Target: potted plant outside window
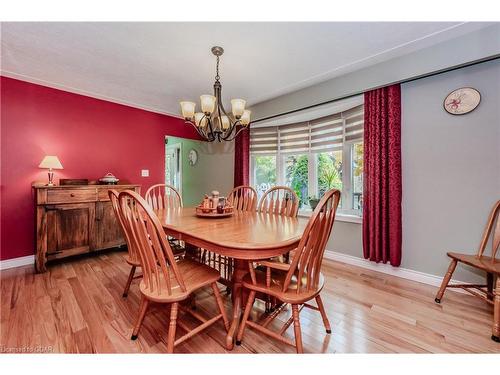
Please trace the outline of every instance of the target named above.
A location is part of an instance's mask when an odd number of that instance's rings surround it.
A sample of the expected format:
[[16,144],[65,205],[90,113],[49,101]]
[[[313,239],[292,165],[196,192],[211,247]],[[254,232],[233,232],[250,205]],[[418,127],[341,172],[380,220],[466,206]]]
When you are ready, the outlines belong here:
[[320,199],[315,196],[310,196],[309,198],[308,196],[309,204],[312,210],[314,210],[318,204],[320,200]]

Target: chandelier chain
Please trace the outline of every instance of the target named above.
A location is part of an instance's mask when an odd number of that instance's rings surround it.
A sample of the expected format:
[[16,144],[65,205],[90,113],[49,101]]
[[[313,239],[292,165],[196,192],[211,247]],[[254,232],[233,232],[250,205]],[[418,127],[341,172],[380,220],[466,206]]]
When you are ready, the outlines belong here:
[[216,73],[215,80],[218,81],[220,80],[219,71],[219,56],[216,56]]

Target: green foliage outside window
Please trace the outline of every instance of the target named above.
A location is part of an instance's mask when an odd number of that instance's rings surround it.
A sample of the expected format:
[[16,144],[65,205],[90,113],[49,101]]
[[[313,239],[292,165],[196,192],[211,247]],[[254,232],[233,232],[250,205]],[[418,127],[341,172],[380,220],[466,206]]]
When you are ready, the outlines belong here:
[[318,182],[319,198],[327,191],[334,188],[342,190],[342,163],[341,158],[337,159],[334,154],[330,153],[319,153],[318,156]]
[[353,156],[353,173],[355,177],[358,177],[362,175],[363,171],[364,150],[363,143],[355,143],[353,146],[354,155]]
[[307,192],[308,186],[308,155],[291,155],[287,156],[286,163],[286,177],[287,185],[291,187],[296,193],[299,199],[299,204],[300,206],[308,204],[308,196]]
[[262,183],[266,183],[271,185],[275,185],[277,180],[276,171],[276,156],[260,156],[255,158],[255,179],[258,186]]

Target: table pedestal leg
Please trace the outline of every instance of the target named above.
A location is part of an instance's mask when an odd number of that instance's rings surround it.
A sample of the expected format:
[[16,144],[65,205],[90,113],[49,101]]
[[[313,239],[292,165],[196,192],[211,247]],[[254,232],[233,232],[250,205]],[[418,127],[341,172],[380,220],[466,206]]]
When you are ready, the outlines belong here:
[[248,261],[244,260],[235,259],[233,275],[232,297],[233,305],[233,319],[228,333],[226,337],[226,347],[228,350],[232,350],[234,346],[234,338],[236,334],[240,321],[241,315],[242,293],[242,280],[244,276],[248,273]]

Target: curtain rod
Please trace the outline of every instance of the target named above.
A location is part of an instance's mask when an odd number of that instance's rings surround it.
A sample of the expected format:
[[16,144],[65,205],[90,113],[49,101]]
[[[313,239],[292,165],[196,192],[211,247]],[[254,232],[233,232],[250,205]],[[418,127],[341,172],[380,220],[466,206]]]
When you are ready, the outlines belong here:
[[302,111],[324,105],[333,103],[342,100],[354,97],[362,94],[367,91],[373,90],[384,87],[396,84],[401,84],[410,82],[457,70],[463,68],[487,62],[495,60],[500,59],[500,53],[492,56],[457,65],[428,73],[382,85],[370,88],[340,97],[315,104],[292,110],[273,115],[267,117],[261,118],[251,122],[255,123],[272,119],[278,117]]

